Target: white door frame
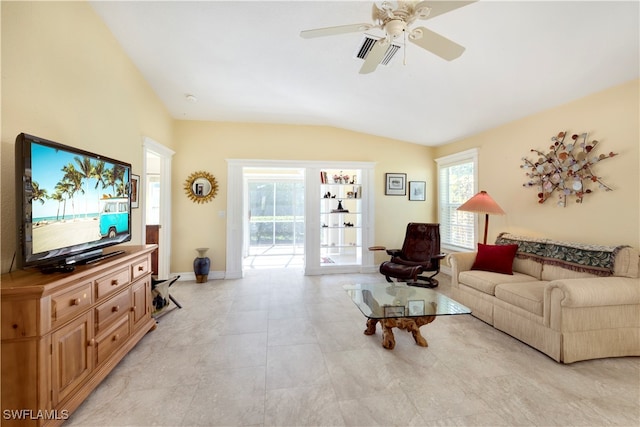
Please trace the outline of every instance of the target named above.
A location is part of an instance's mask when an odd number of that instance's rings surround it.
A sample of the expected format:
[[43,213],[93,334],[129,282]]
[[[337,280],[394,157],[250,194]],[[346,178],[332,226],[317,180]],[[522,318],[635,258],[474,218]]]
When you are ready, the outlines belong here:
[[[171,214],[172,210],[171,193],[171,169],[172,157],[175,152],[150,138],[145,136],[143,139],[143,174],[142,178],[143,188],[146,189],[147,177],[147,153],[151,152],[160,157],[160,201],[159,222],[161,226],[159,230],[158,267],[158,278],[168,278],[170,274],[171,246]],[[142,191],[141,203],[142,213],[142,233],[143,237],[142,241],[146,244],[146,216],[145,191]]]
[[[365,224],[363,234],[363,261],[360,267],[360,272],[369,272],[374,270],[373,259],[371,252],[364,249],[374,241],[374,182],[373,177],[374,163],[366,162],[355,162],[279,160],[241,159],[227,159],[228,166],[227,185],[226,268],[225,278],[230,279],[243,278],[243,258],[244,208],[245,194],[243,174],[244,167],[283,168],[305,169],[305,274],[323,274],[319,267],[319,215],[315,215],[319,210],[320,198],[319,171],[323,169],[363,169],[365,173],[362,180],[364,192],[362,197],[367,199],[367,215],[362,219]],[[318,257],[315,264],[311,261]]]

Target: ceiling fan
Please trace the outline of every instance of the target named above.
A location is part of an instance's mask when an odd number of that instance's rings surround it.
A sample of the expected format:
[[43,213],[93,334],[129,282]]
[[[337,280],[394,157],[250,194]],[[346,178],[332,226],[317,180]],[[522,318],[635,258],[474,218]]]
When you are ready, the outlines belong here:
[[382,29],[386,35],[372,45],[360,70],[361,75],[373,72],[384,57],[393,40],[402,35],[416,45],[448,61],[458,58],[465,51],[464,47],[424,27],[410,28],[416,20],[427,20],[475,2],[476,1],[434,1],[401,1],[393,2],[385,1],[379,6],[373,3],[372,16],[373,24],[361,23],[301,31],[300,36],[304,38],[312,38],[336,35],[355,32],[363,32],[373,29]]

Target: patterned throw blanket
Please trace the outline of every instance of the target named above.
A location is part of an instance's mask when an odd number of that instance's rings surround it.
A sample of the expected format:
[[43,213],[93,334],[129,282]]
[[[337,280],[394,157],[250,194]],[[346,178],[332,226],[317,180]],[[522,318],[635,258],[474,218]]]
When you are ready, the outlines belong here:
[[523,259],[534,259],[544,264],[555,265],[575,271],[584,272],[600,276],[611,276],[614,272],[614,263],[618,251],[627,246],[606,246],[554,241],[549,239],[540,239],[529,237],[523,237],[504,232],[495,240],[497,245],[518,244],[517,257]]

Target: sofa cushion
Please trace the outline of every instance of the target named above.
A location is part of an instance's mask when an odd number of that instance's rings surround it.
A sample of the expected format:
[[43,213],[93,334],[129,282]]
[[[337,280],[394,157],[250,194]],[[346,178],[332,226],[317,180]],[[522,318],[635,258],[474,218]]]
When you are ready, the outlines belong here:
[[549,282],[543,281],[535,281],[531,282],[503,283],[495,287],[495,297],[505,302],[525,310],[528,312],[541,316],[543,315],[544,287]]
[[634,278],[639,277],[640,253],[637,248],[625,247],[618,251],[615,258],[614,271],[614,276]]
[[548,281],[567,279],[575,279],[588,278],[599,277],[599,276],[583,271],[578,271],[567,268],[557,265],[550,264],[544,263],[541,278]]
[[487,245],[478,243],[478,251],[473,265],[471,269],[507,274],[512,275],[513,262],[518,246],[517,244],[497,245]]
[[511,275],[507,275],[499,273],[475,270],[465,271],[459,273],[459,283],[463,284],[482,292],[490,295],[494,295],[494,291],[496,286],[503,283],[508,283],[531,282],[537,280],[534,277],[516,272]]
[[541,279],[543,266],[541,260],[521,257],[516,252],[516,256],[513,263],[513,271],[522,273],[536,278],[537,279]]

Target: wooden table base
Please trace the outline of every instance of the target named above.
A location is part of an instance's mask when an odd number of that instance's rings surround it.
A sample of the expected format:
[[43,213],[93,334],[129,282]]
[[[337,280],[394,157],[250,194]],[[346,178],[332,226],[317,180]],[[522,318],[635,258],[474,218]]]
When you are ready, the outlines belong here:
[[402,329],[412,333],[414,339],[417,345],[424,347],[429,346],[426,340],[421,334],[419,328],[434,321],[437,316],[421,316],[423,317],[400,318],[374,319],[367,319],[367,327],[363,334],[368,335],[374,335],[376,331],[376,326],[379,321],[381,323],[383,336],[382,337],[382,346],[386,349],[392,350],[395,346],[395,338],[393,334],[392,328]]

